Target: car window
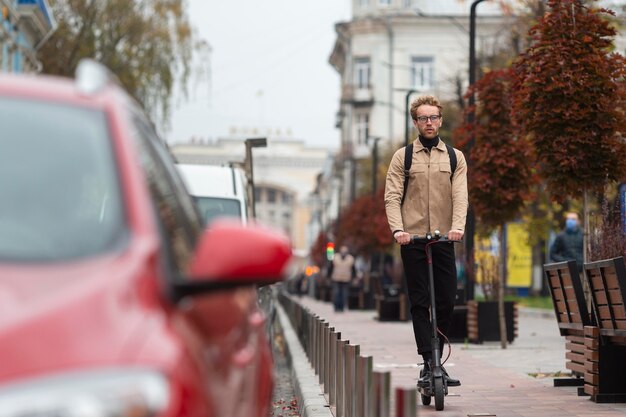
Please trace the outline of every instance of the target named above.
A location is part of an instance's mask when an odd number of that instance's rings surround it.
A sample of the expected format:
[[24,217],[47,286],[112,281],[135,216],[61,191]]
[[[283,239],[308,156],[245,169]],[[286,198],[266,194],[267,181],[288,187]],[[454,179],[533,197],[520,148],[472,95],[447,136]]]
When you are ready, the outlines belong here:
[[213,220],[220,217],[227,217],[236,218],[241,221],[242,220],[241,205],[238,200],[226,198],[204,197],[194,197],[194,199],[206,226]]
[[0,97],[0,124],[2,131],[0,135],[0,259],[15,261],[58,261],[90,256],[110,250],[121,242],[126,232],[119,182],[105,115],[102,111],[52,103]]
[[133,136],[137,145],[140,157],[140,162],[145,173],[152,198],[155,206],[156,216],[162,227],[166,238],[164,243],[173,267],[180,272],[186,272],[192,257],[195,243],[202,229],[201,219],[174,168],[173,163],[167,156],[167,151],[159,141],[151,127],[138,115],[133,121],[135,131]]

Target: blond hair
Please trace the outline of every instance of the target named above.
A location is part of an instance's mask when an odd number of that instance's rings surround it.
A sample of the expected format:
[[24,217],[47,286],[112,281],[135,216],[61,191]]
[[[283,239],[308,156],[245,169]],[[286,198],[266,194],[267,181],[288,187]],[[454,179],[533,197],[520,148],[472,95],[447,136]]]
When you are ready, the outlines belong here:
[[433,96],[420,96],[414,100],[411,104],[410,110],[410,114],[413,120],[416,120],[417,116],[417,110],[420,106],[425,105],[436,106],[439,111],[439,115],[442,115],[442,107],[438,99]]

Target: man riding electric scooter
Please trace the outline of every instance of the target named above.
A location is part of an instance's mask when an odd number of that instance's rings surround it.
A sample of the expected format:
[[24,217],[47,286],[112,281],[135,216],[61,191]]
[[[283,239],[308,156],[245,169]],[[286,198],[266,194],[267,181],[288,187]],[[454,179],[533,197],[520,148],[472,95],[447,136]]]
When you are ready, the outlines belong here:
[[[427,243],[420,238],[440,230],[451,241],[459,241],[463,238],[468,204],[467,179],[467,166],[463,153],[445,144],[438,136],[443,117],[439,101],[431,96],[422,96],[413,101],[410,111],[413,122],[420,135],[410,146],[397,150],[392,159],[386,178],[385,201],[387,218],[395,241],[400,245],[415,337],[418,353],[422,356],[424,364],[418,383],[418,388],[429,387],[432,380],[431,363],[433,359],[430,285],[429,287],[429,265],[426,251]],[[448,332],[451,324],[456,292],[456,270],[454,248],[451,243],[428,246],[432,253],[432,259],[435,305],[433,317],[436,313],[438,331],[444,335]],[[460,385],[460,381],[453,378],[441,367],[446,387]],[[443,336],[439,341],[439,352],[442,352]]]

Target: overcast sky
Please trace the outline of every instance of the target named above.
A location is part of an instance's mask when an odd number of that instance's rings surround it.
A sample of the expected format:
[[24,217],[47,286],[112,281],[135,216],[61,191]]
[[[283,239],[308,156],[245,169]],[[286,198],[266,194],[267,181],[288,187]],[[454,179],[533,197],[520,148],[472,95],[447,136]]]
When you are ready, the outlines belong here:
[[207,140],[228,136],[231,128],[259,128],[259,134],[265,136],[267,129],[280,130],[283,134],[290,130],[294,138],[306,140],[307,144],[328,147],[338,147],[339,131],[333,126],[339,103],[340,76],[327,62],[335,41],[334,23],[350,19],[350,0],[188,0],[191,22],[212,48],[211,58],[212,84],[195,85],[187,102],[175,104],[171,121],[172,129],[166,136],[170,143],[186,142],[193,136]]

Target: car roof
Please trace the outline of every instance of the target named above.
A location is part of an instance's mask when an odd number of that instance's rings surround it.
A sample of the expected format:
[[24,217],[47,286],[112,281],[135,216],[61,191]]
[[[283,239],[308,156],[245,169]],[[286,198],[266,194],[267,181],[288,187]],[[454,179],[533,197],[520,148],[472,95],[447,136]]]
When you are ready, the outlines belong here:
[[90,94],[81,92],[74,79],[62,77],[37,74],[6,74],[0,74],[0,96],[20,98],[54,102],[85,107],[98,108],[102,109],[111,103],[111,99],[114,97],[119,100],[124,100],[124,94],[114,84],[110,84],[98,91]]
[[200,165],[184,164],[177,164],[177,167],[181,173],[190,194],[197,197],[214,197],[240,199],[243,197],[243,191],[242,177],[240,171],[227,166]]

